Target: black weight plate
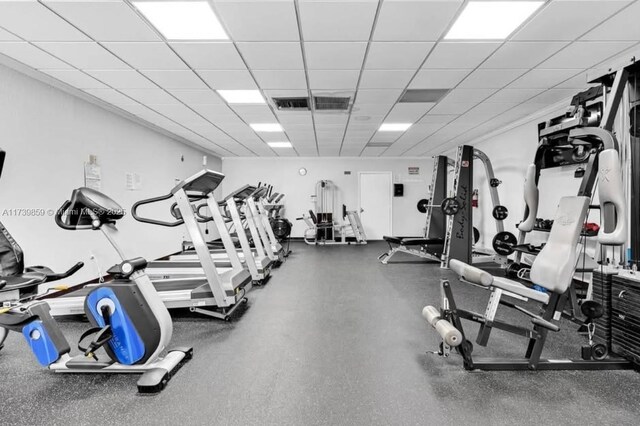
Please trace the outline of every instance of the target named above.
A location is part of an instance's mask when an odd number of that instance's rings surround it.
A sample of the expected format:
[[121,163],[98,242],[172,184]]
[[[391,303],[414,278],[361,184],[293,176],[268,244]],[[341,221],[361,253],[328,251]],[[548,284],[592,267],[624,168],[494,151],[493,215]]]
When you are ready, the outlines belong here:
[[425,213],[427,212],[427,208],[429,204],[429,200],[425,199],[422,199],[418,201],[417,206],[417,210],[421,213]]
[[506,256],[512,254],[514,251],[514,247],[517,243],[517,239],[513,233],[507,231],[503,231],[496,234],[491,245],[497,254]]
[[474,244],[478,242],[480,237],[480,232],[477,227],[473,227],[473,236]]
[[450,216],[457,214],[460,209],[460,204],[458,200],[456,198],[450,197],[451,198],[446,198],[442,201],[441,206],[442,210],[445,215]]
[[504,206],[500,205],[496,205],[498,206],[495,206],[492,213],[493,217],[497,220],[503,220],[507,218],[508,216],[508,209]]

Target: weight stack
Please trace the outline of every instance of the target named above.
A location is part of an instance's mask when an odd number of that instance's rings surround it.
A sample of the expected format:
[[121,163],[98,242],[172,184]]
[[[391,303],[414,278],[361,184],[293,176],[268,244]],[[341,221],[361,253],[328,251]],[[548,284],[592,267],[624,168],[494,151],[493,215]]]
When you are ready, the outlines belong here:
[[602,317],[594,320],[595,325],[594,342],[604,344],[610,352],[612,348],[611,335],[611,307],[612,301],[611,297],[612,291],[612,281],[615,274],[601,272],[597,270],[593,272],[592,295],[593,300],[602,304],[604,313]]
[[611,351],[628,359],[640,367],[640,277],[631,276],[625,273],[624,275],[614,276],[612,281],[611,316]]

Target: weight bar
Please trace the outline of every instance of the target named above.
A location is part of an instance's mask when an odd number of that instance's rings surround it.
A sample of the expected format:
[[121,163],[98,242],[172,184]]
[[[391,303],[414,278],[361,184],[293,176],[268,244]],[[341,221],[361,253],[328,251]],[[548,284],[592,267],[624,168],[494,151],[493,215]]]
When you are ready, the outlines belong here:
[[450,216],[454,215],[458,213],[460,209],[460,204],[458,200],[454,197],[450,197],[444,199],[441,204],[430,204],[428,199],[421,199],[417,204],[417,210],[421,213],[426,213],[428,207],[437,208],[441,208],[444,214]]
[[517,240],[516,236],[512,233],[507,231],[503,231],[496,234],[492,242],[492,246],[495,252],[499,255],[506,256],[511,254],[515,251],[514,248],[517,244]]

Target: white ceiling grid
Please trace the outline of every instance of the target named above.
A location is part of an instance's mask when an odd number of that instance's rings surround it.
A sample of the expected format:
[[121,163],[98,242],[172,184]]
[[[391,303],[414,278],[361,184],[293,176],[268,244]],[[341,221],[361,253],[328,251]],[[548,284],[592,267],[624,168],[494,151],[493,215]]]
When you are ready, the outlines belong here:
[[[225,41],[168,41],[140,15],[128,0],[0,0],[0,53],[222,156],[411,156],[432,155],[485,134],[565,99],[586,86],[586,71],[638,46],[640,39],[640,0],[550,0],[505,41],[446,41],[442,39],[468,0],[209,0],[231,40]],[[270,101],[271,97],[326,95],[350,96],[353,104],[347,113],[277,111]],[[270,102],[266,105],[228,105],[215,91],[224,89],[259,89]],[[405,89],[452,89],[438,103],[397,103]],[[414,123],[405,133],[376,131],[384,121]],[[280,122],[285,132],[255,133],[248,124]],[[266,142],[291,141],[293,149],[272,149]]]

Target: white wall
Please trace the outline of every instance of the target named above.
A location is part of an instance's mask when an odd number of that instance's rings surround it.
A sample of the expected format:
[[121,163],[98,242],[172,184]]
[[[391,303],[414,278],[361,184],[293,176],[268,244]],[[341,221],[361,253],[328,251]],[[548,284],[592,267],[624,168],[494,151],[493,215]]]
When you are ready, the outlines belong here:
[[[83,165],[91,154],[97,155],[102,172],[102,190],[128,210],[136,200],[166,193],[174,186],[176,178],[182,179],[201,169],[203,153],[127,119],[5,67],[0,66],[0,117],[1,147],[8,153],[0,183],[0,219],[23,248],[27,264],[45,264],[59,270],[81,260],[86,263],[84,270],[77,274],[70,282],[80,282],[97,276],[97,269],[89,257],[94,254],[103,272],[119,260],[116,254],[101,233],[93,231],[66,231],[57,227],[51,216],[38,217],[10,216],[6,209],[57,209],[70,196],[73,189],[84,185]],[[164,228],[138,223],[129,214],[119,223],[122,244],[128,256],[141,256],[151,259],[179,250],[183,235],[182,228]],[[141,176],[142,184],[140,191],[127,191],[125,184],[126,172],[135,172]],[[209,155],[209,168],[220,170],[221,160]],[[167,216],[168,209],[164,204],[148,213]]]
[[[294,220],[312,208],[311,195],[315,193],[316,181],[323,179],[332,180],[339,188],[341,196],[340,206],[343,202],[349,209],[358,209],[358,171],[392,171],[395,183],[404,183],[404,197],[393,197],[393,235],[422,235],[425,224],[425,217],[416,210],[416,205],[419,200],[427,197],[433,167],[431,158],[410,159],[361,158],[225,158],[223,162],[223,172],[226,176],[222,186],[225,194],[245,184],[255,184],[265,182],[274,185],[274,191],[286,194],[284,201],[285,207],[285,216],[294,223],[293,237],[302,237],[305,227],[304,222]],[[409,166],[416,166],[420,168],[420,175],[408,175]],[[308,171],[307,176],[300,176],[298,170],[303,167]],[[345,175],[344,171],[351,171],[351,175]]]

